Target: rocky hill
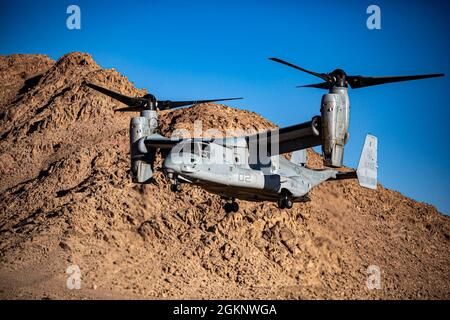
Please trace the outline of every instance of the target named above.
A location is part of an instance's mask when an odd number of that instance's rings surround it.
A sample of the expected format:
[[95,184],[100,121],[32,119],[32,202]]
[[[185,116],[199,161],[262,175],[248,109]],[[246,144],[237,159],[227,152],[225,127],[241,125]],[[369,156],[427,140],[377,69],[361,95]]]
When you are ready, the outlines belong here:
[[[82,298],[209,298],[366,299],[450,299],[450,220],[433,207],[413,200],[381,186],[376,191],[360,188],[355,181],[328,182],[311,191],[311,202],[294,205],[293,210],[281,210],[271,203],[248,203],[240,200],[241,211],[234,214],[224,214],[219,197],[192,186],[184,186],[182,193],[172,193],[162,173],[158,170],[154,184],[144,186],[132,184],[130,179],[128,130],[130,114],[114,114],[113,110],[121,104],[80,85],[86,80],[129,95],[141,95],[146,91],[136,89],[126,78],[114,70],[103,70],[88,54],[70,53],[55,62],[44,55],[14,55],[0,57],[0,295],[4,299],[29,298],[35,299]],[[203,119],[203,127],[252,129],[256,130],[274,127],[272,123],[251,112],[213,104],[207,104],[170,112],[161,112],[161,131],[169,132],[177,128],[191,129],[194,120]],[[81,272],[81,290],[66,289],[66,268],[77,264]],[[368,268],[373,264],[381,269],[381,289],[368,290]],[[310,151],[310,166],[320,166],[320,156]]]

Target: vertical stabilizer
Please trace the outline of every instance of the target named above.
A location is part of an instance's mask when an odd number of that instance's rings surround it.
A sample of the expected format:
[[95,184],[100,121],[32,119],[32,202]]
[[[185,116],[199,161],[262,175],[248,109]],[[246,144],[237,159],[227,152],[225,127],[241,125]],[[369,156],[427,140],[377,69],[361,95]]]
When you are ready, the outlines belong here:
[[377,158],[377,137],[369,134],[366,136],[364,145],[359,162],[357,170],[357,175],[359,183],[361,186],[372,189],[376,189],[377,185],[377,171],[378,167]]

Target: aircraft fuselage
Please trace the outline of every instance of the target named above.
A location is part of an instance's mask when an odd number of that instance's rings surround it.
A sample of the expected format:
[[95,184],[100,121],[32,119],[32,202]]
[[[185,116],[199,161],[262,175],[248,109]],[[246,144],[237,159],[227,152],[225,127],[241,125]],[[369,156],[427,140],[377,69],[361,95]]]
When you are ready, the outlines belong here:
[[181,182],[191,183],[200,186],[209,192],[217,194],[225,198],[255,201],[277,201],[282,194],[289,194],[293,201],[305,201],[308,192],[315,186],[335,175],[337,171],[330,169],[319,171],[309,169],[305,167],[291,162],[281,155],[268,158],[268,162],[264,164],[259,163],[253,164],[248,163],[247,148],[240,146],[230,146],[226,147],[215,143],[203,143],[199,141],[192,152],[171,152],[164,161],[164,168],[170,177],[176,178]]

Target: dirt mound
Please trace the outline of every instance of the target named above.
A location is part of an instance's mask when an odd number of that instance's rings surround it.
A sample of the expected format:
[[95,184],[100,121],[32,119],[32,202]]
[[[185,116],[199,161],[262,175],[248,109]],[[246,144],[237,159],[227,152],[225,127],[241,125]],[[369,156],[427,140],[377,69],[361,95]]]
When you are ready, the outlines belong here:
[[[311,202],[296,204],[292,210],[279,210],[274,204],[240,202],[241,210],[235,214],[224,214],[219,196],[211,195],[196,187],[186,186],[180,194],[171,193],[162,172],[157,171],[154,184],[142,186],[130,183],[128,132],[130,114],[113,114],[118,103],[81,85],[84,79],[129,95],[142,95],[145,91],[136,89],[127,79],[115,71],[101,69],[88,54],[72,53],[55,62],[42,55],[15,55],[0,58],[1,93],[0,98],[0,297],[6,298],[309,298],[449,298],[450,287],[448,275],[450,271],[449,245],[450,229],[449,218],[441,214],[433,207],[410,199],[382,187],[375,191],[360,188],[354,181],[326,182],[311,192]],[[203,128],[263,129],[275,126],[255,113],[212,104],[161,113],[161,131],[166,132],[181,128],[191,129],[195,120],[203,119]],[[81,290],[66,289],[66,267],[78,265],[81,272]],[[367,286],[368,268],[373,264],[381,269],[381,290],[369,290]],[[319,165],[320,157],[310,151],[310,164]]]
[[17,96],[27,91],[35,85],[46,71],[53,65],[53,61],[45,55],[26,55],[16,54],[9,56],[0,56],[0,110],[3,110],[12,99]]

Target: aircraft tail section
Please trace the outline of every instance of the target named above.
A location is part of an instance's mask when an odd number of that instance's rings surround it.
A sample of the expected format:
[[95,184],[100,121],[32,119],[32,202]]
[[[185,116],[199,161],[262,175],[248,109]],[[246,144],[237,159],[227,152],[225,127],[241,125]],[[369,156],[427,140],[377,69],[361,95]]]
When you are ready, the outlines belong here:
[[358,179],[358,183],[363,187],[371,189],[377,189],[377,171],[378,167],[377,160],[377,137],[372,135],[368,134],[365,139],[364,145],[359,162],[358,167],[356,171],[340,172],[336,172],[335,177],[331,178],[336,180],[347,179]]

